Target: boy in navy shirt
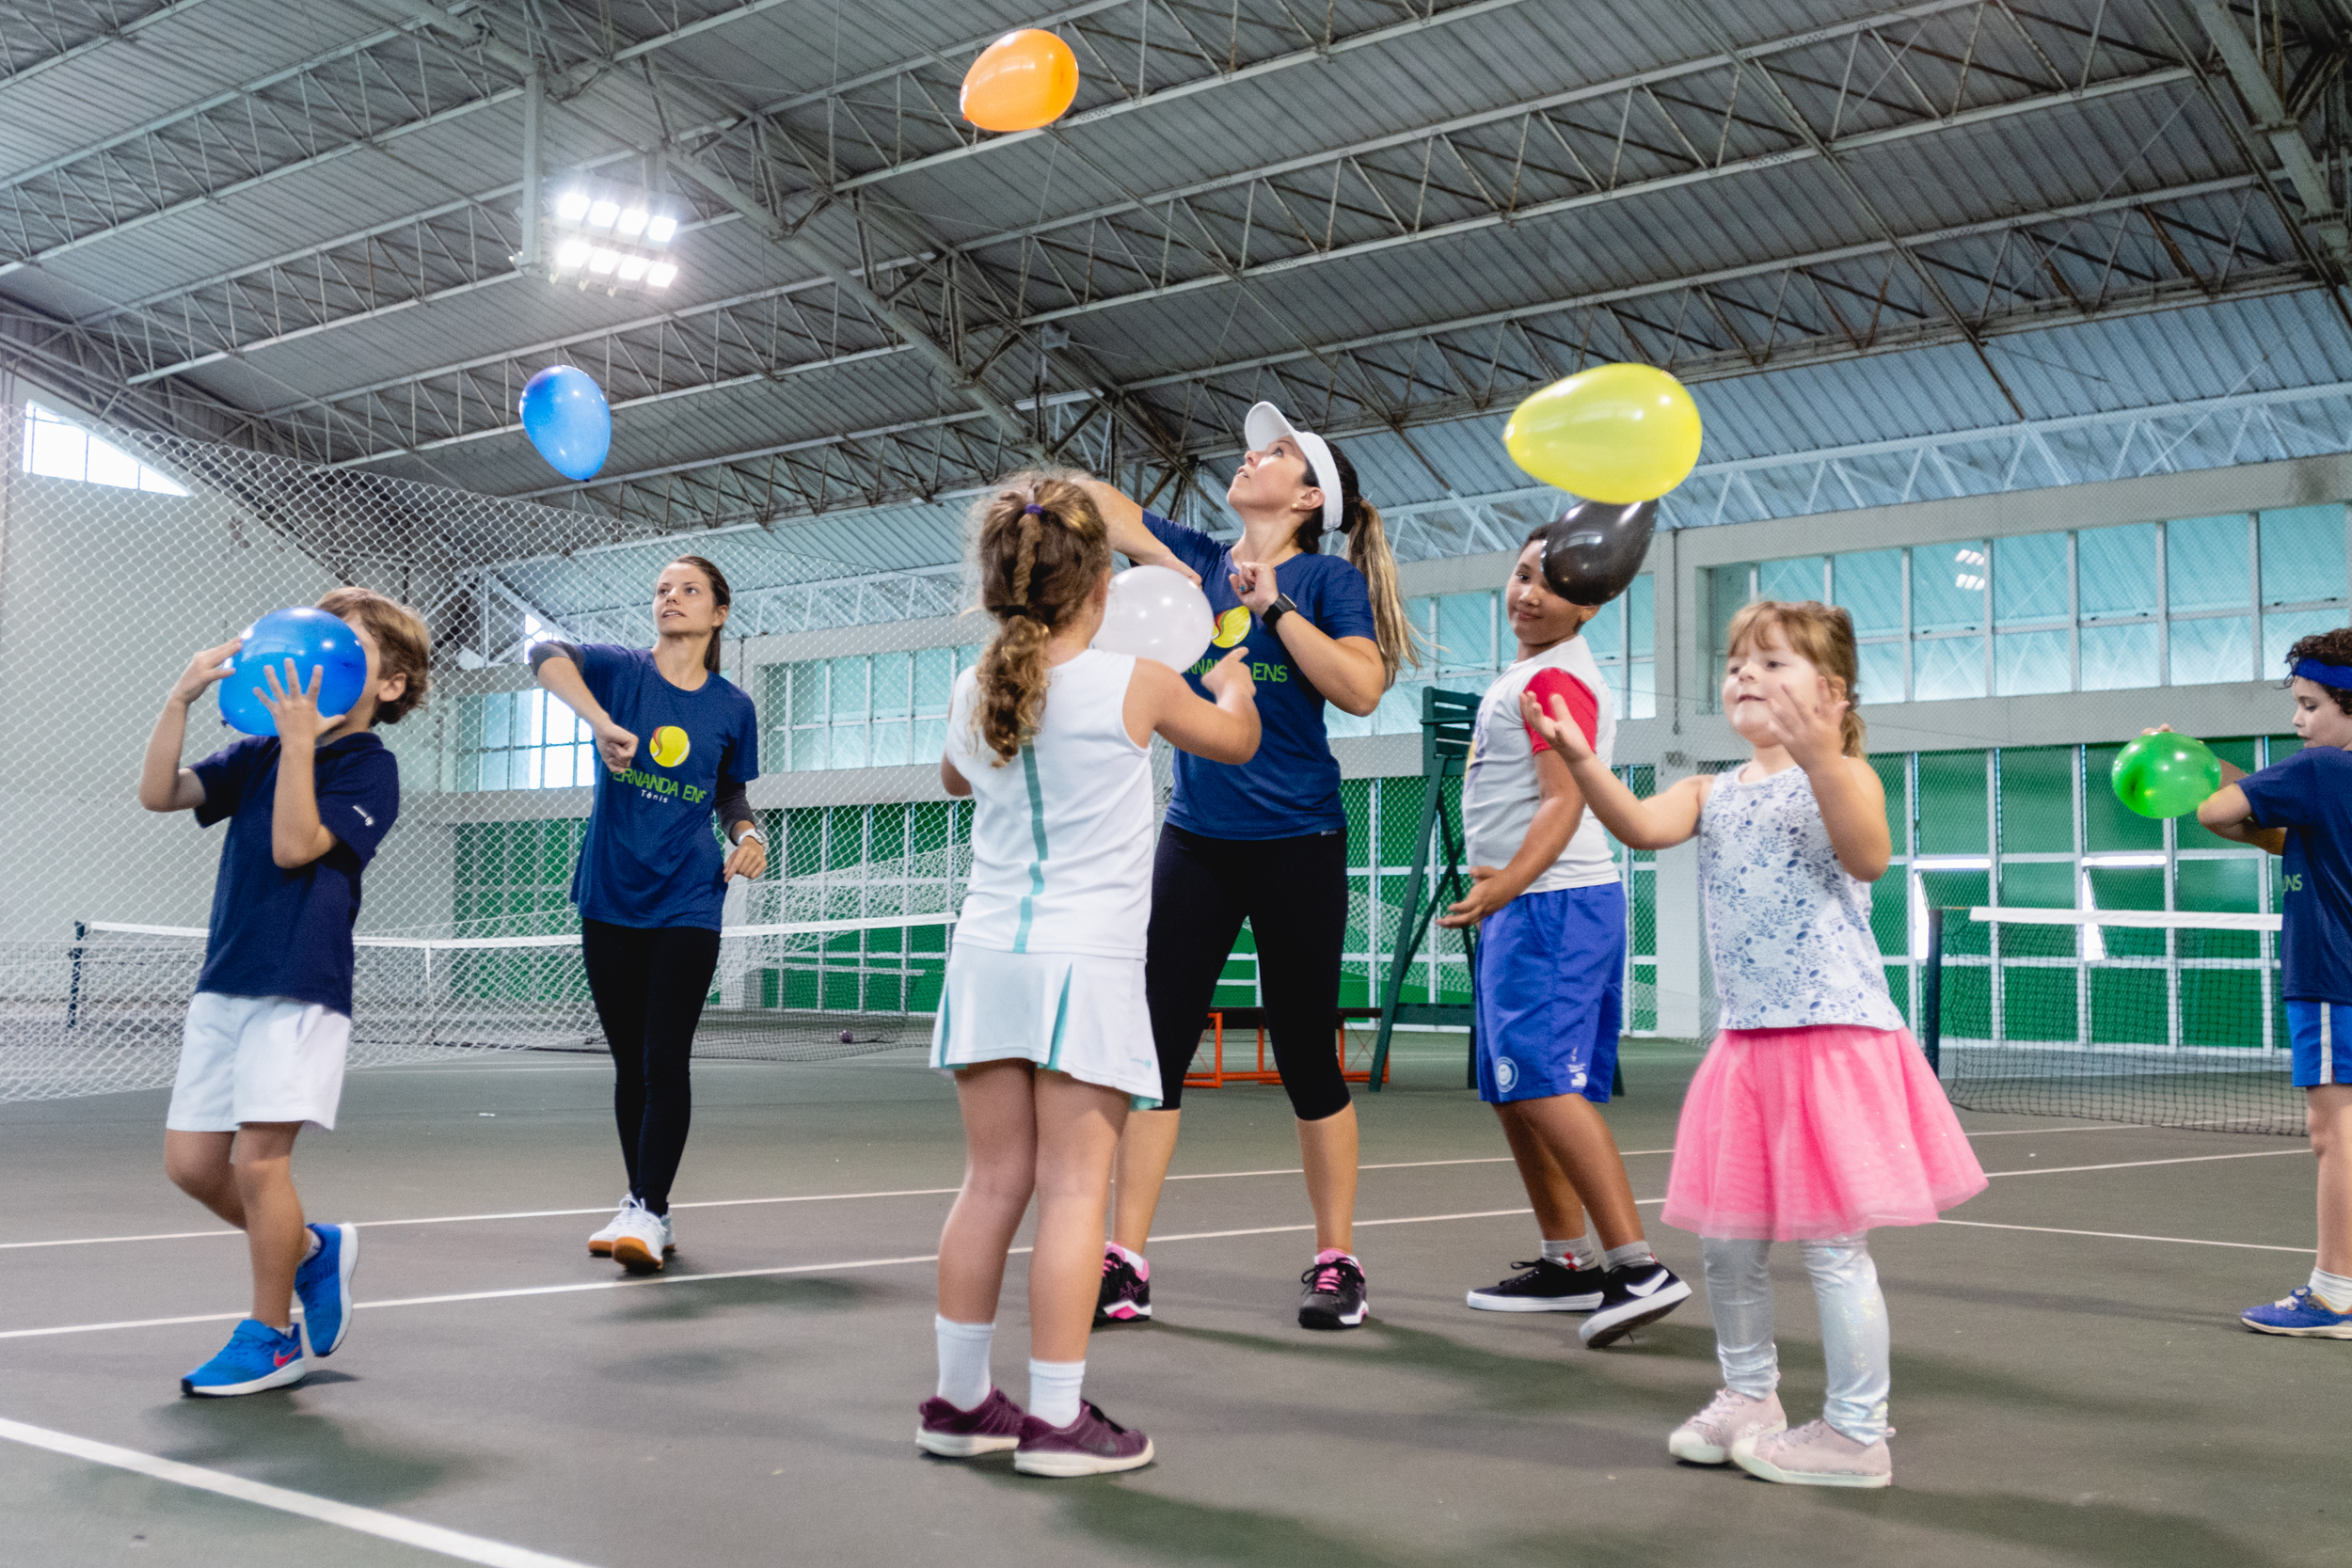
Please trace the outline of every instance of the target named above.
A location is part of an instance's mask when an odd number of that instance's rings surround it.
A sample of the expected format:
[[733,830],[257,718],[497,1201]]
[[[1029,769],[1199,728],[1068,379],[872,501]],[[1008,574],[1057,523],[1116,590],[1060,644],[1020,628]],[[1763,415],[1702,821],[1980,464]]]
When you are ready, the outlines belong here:
[[2282,988],[2292,1051],[2293,1083],[2307,1091],[2307,1122],[2318,1169],[2318,1242],[2316,1264],[2308,1282],[2280,1301],[2248,1309],[2241,1321],[2258,1333],[2352,1340],[2352,628],[2304,637],[2288,651],[2296,729],[2305,748],[2260,772],[2233,780],[2198,808],[2198,820],[2214,832],[2283,855]]
[[[149,741],[139,785],[139,803],[152,812],[193,810],[199,827],[230,821],[215,892],[205,963],[189,1009],[166,1134],[166,1171],[175,1184],[247,1235],[254,1284],[252,1309],[219,1354],[181,1380],[184,1394],[228,1397],[292,1385],[342,1342],[350,1323],[349,1289],[359,1247],[356,1226],[306,1225],[289,1168],[293,1145],[305,1123],[333,1130],[350,1031],[356,921],[362,872],[399,814],[398,766],[371,728],[401,719],[423,701],[430,651],[429,632],[412,610],[366,589],[341,588],[317,607],[351,625],[367,655],[367,683],[348,714],[320,714],[317,670],[303,689],[292,664],[261,672],[278,736],[244,738],[186,768],[179,766],[190,705],[219,679],[243,639],[197,654],[173,685]],[[290,1323],[296,1295],[304,1307],[300,1334]]]

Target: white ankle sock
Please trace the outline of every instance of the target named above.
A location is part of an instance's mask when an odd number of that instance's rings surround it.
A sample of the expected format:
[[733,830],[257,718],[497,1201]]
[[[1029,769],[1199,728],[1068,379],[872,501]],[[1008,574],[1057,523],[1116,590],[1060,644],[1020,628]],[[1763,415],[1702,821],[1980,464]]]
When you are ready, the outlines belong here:
[[1620,1246],[1607,1249],[1602,1255],[1603,1267],[1612,1269],[1647,1262],[1656,1262],[1655,1255],[1645,1238]]
[[1084,1360],[1067,1363],[1043,1362],[1033,1358],[1029,1363],[1030,1381],[1028,1413],[1052,1427],[1066,1427],[1077,1419],[1080,1412],[1080,1394],[1086,1364]]
[[990,1354],[994,1323],[973,1324],[956,1323],[935,1315],[939,1370],[936,1396],[967,1412],[984,1403],[993,1386],[990,1371]]
[[1573,1270],[1588,1270],[1597,1265],[1600,1250],[1588,1233],[1576,1239],[1557,1241],[1547,1239],[1542,1242],[1542,1258]]
[[2309,1282],[2309,1290],[2331,1309],[2340,1313],[2352,1311],[2352,1277],[2330,1274],[2314,1267]]
[[305,1227],[305,1233],[307,1244],[303,1259],[305,1263],[317,1255],[323,1244],[322,1240],[318,1232]]

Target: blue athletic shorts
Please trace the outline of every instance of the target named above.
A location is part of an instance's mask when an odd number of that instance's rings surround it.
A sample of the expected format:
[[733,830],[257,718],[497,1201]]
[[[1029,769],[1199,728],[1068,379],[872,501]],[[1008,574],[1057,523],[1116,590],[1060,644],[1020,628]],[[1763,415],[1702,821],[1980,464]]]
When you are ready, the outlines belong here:
[[1621,1027],[1628,911],[1622,883],[1610,883],[1520,895],[1483,922],[1474,985],[1478,1086],[1482,1100],[1493,1103],[1578,1094],[1601,1104],[1610,1101]]
[[2352,1083],[2352,1006],[2316,1001],[2290,999],[2284,1004],[2292,1051],[2292,1083],[2299,1087]]

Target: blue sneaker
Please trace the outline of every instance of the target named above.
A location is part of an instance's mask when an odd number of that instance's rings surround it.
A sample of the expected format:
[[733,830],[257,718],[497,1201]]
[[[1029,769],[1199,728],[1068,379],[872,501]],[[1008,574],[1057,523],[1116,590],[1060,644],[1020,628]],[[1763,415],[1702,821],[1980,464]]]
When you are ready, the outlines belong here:
[[309,1354],[323,1357],[334,1354],[348,1333],[351,1316],[350,1290],[359,1252],[358,1227],[350,1225],[325,1226],[313,1224],[307,1227],[320,1239],[320,1248],[296,1270],[295,1293],[303,1307],[302,1331]]
[[2334,1312],[2306,1286],[2298,1286],[2280,1301],[2249,1309],[2240,1319],[2249,1328],[2261,1333],[2296,1337],[2352,1339],[2352,1312]]
[[222,1351],[181,1380],[183,1394],[218,1397],[236,1396],[289,1386],[301,1380],[308,1371],[301,1337],[294,1331],[280,1332],[251,1318],[242,1321]]

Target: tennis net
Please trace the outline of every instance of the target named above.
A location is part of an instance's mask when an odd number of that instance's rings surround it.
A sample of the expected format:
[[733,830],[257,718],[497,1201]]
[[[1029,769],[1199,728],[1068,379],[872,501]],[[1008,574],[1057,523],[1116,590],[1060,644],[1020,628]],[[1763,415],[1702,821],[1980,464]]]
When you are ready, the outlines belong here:
[[2305,1132],[2303,1094],[2293,1086],[2279,970],[2280,918],[2277,914],[1976,907],[1940,910],[1923,987],[1921,1037],[1954,1103],[1970,1109],[2060,1116],[2129,1123],[2298,1135]]
[[[928,913],[728,927],[695,1043],[697,1056],[779,1061],[820,1061],[928,1042],[954,915]],[[70,942],[0,942],[0,1102],[153,1087],[173,1082],[185,1009],[202,963],[207,932],[200,928],[88,921]],[[581,963],[579,935],[575,933],[495,937],[362,936],[356,939],[351,1067],[356,1069],[516,1049],[600,1051],[606,1048]]]

